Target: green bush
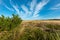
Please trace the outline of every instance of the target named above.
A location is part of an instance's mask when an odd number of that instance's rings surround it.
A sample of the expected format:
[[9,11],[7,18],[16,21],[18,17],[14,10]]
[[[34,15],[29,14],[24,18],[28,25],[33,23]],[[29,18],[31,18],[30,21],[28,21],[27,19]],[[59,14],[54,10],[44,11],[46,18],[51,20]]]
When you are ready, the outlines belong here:
[[5,17],[3,14],[0,18],[0,31],[8,31],[14,28],[19,24],[20,24],[22,20],[21,19],[18,15],[15,15],[13,13],[11,18],[9,17]]

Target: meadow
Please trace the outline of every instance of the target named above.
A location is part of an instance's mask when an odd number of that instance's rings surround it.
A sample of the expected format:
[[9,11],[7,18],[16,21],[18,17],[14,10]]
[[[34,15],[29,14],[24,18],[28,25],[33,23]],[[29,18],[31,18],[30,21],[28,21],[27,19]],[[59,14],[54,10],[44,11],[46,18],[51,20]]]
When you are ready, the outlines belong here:
[[4,17],[3,14],[0,18],[0,40],[60,40],[60,20],[35,20],[31,21],[33,20],[29,21],[30,20],[25,21],[21,20],[21,17],[20,19],[18,15],[13,15],[15,14],[11,15],[14,16],[12,18],[8,17]]

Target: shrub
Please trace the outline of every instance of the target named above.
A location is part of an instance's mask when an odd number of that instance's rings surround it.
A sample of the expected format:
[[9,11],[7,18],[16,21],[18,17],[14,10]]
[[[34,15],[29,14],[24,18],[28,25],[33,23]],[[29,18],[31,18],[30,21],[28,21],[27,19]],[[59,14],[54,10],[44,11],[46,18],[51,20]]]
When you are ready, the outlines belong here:
[[13,13],[11,18],[9,17],[5,17],[3,14],[0,18],[0,31],[8,31],[14,28],[19,24],[20,24],[22,20],[21,19],[18,15],[15,15]]

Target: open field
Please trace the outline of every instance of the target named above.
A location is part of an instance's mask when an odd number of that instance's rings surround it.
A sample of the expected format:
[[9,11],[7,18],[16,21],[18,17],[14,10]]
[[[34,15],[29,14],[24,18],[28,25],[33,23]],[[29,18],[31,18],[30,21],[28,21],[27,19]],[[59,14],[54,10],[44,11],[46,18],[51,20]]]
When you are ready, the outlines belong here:
[[32,21],[26,20],[28,21],[21,21],[25,23],[26,22],[33,22],[37,23],[41,22],[45,22],[48,23],[46,22],[51,23],[60,23],[60,20],[34,20],[36,21],[32,20],[34,21],[30,20]]
[[42,25],[49,24],[56,25],[54,24],[59,25],[60,25],[60,21],[54,20],[37,20],[33,21],[22,21],[21,25],[22,23],[23,27],[24,25],[28,25],[29,23],[30,26],[33,25],[31,26],[36,25],[34,26],[39,25],[41,26]]
[[54,20],[36,20],[34,21],[22,21],[22,23],[12,30],[10,31],[6,31],[0,32],[0,40],[60,40],[60,21]]

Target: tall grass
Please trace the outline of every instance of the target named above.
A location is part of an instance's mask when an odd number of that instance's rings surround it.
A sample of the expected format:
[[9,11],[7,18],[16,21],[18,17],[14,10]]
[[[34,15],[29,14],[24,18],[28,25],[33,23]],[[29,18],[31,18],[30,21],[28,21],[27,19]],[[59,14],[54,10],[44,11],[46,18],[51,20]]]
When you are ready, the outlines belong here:
[[[44,24],[44,25],[41,24],[40,26],[39,25],[37,26],[35,25],[35,27],[33,25],[32,26],[29,26],[31,23],[28,26],[24,26],[22,25],[21,24],[14,29],[10,31],[3,31],[0,33],[0,40],[60,40],[60,25],[54,24],[54,25],[53,24]],[[42,26],[44,26],[43,28]],[[32,23],[33,24],[33,23]],[[21,25],[21,26],[20,25]],[[41,26],[41,27],[40,27]],[[44,27],[45,27],[45,28]],[[48,29],[47,29],[48,28]]]

